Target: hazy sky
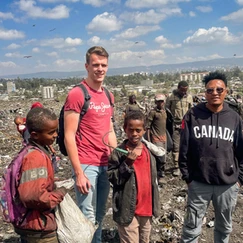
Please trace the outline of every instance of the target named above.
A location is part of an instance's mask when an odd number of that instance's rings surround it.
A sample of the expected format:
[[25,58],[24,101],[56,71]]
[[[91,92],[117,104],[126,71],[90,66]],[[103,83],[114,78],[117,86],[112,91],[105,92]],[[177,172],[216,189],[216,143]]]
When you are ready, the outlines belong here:
[[85,54],[88,48],[94,45],[100,45],[106,48],[110,55],[109,62],[109,68],[120,67],[177,63],[201,60],[207,60],[216,58],[237,57],[243,57],[243,0],[121,0],[0,0],[0,75],[30,73],[42,71],[71,71],[84,70]]

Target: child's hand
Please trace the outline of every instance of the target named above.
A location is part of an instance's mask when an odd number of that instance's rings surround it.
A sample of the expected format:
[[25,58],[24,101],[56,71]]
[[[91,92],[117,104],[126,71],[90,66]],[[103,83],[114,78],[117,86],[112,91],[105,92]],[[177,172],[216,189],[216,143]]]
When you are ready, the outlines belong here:
[[126,159],[125,162],[128,166],[132,166],[137,157],[137,154],[135,152],[131,151],[128,150],[128,154]]

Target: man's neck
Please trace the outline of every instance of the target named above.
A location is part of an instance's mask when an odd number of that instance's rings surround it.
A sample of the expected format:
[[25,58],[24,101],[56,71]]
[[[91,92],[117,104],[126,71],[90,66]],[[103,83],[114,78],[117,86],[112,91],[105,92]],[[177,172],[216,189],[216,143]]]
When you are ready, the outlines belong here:
[[216,113],[220,112],[223,108],[223,104],[222,104],[215,106],[210,105],[207,103],[206,102],[206,107],[211,111],[214,113]]
[[89,87],[97,91],[101,91],[102,90],[102,86],[103,82],[96,82],[91,79],[87,78],[85,81]]

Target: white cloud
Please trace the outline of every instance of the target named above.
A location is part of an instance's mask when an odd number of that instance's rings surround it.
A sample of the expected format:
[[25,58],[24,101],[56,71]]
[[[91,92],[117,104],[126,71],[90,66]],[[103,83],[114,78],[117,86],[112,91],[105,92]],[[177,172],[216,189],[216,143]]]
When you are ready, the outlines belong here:
[[59,5],[51,9],[44,9],[41,7],[36,6],[36,2],[32,0],[20,0],[18,4],[20,9],[21,10],[25,12],[30,17],[38,18],[57,19],[68,18],[69,16],[69,8],[68,8],[64,5]]
[[9,19],[14,19],[14,15],[13,14],[9,12],[5,13],[4,12],[0,12],[0,19],[6,20]]
[[88,42],[93,44],[90,45],[98,45],[99,44],[101,39],[99,38],[101,37],[96,36],[92,36],[94,37],[90,38]]
[[145,42],[143,41],[139,41],[139,43],[135,44],[135,41],[124,40],[120,38],[112,38],[108,40],[104,39],[101,39],[101,38],[97,36],[94,36],[88,40],[87,43],[87,44],[91,46],[98,45],[104,46],[106,50],[110,53],[114,52],[118,52],[138,47],[145,46]]
[[11,29],[13,30],[10,30],[0,29],[0,39],[5,40],[17,39],[21,39],[25,37],[25,36],[24,32],[15,30]]
[[75,2],[73,3],[78,2],[81,0],[38,0],[39,2],[48,3],[52,3],[67,2]]
[[134,28],[130,28],[121,33],[117,35],[116,34],[116,38],[130,39],[133,38],[148,34],[150,32],[152,32],[160,29],[161,28],[157,25],[153,26],[137,26]]
[[204,13],[212,12],[212,10],[213,10],[211,6],[197,6],[196,9],[201,12]]
[[181,47],[181,44],[174,44],[170,43],[170,41],[168,39],[161,35],[161,36],[156,37],[155,40],[156,43],[160,44],[160,47],[166,49],[173,49]]
[[46,53],[47,56],[54,57],[58,57],[58,53],[56,52],[49,52],[51,53]]
[[191,0],[127,0],[125,4],[127,7],[135,9],[144,8],[154,8],[161,7],[165,5],[174,4],[181,2],[188,2]]
[[6,47],[6,49],[13,50],[13,49],[17,49],[21,47],[21,45],[13,43],[12,43]]
[[55,61],[54,64],[58,70],[63,70],[64,67],[66,71],[74,70],[77,71],[75,70],[80,70],[80,68],[84,66],[84,63],[79,60],[65,59],[59,59]]
[[41,50],[37,47],[36,47],[32,49],[32,52],[37,53],[41,52],[39,51]]
[[73,47],[74,48],[69,48],[61,50],[64,52],[71,53],[77,52],[77,49]]
[[127,50],[128,51],[117,52],[111,53],[110,58],[111,62],[110,63],[110,67],[126,67],[130,65],[131,67],[131,65],[136,66],[133,64],[139,65],[143,65],[147,66],[149,62],[149,65],[155,65],[163,62],[162,60],[166,57],[163,50],[151,50],[139,52],[134,52]]
[[0,62],[0,67],[3,68],[14,68],[18,66],[13,62],[9,61],[11,62]]
[[155,40],[156,43],[163,44],[168,42],[167,38],[165,38],[165,37],[161,35],[161,36],[156,37]]
[[86,27],[89,31],[93,31],[108,32],[116,31],[121,29],[122,25],[122,24],[117,18],[115,15],[107,12],[103,12],[105,13],[98,15],[92,19],[92,20]]
[[195,17],[196,16],[195,12],[191,11],[189,13],[190,18],[191,17]]
[[121,2],[119,1],[121,0],[82,0],[82,1],[84,4],[88,4],[93,6],[95,7],[99,7],[112,3],[112,4],[117,3]]
[[196,31],[193,35],[187,38],[183,41],[186,44],[198,44],[202,45],[210,43],[225,43],[230,44],[237,43],[239,40],[239,38],[230,33],[227,27],[219,28],[221,27],[211,27],[209,30],[201,28]]
[[166,49],[172,49],[179,48],[183,45],[179,44],[165,43],[163,44],[161,44],[160,47]]
[[82,44],[82,40],[79,38],[75,38],[73,39],[69,37],[65,39],[65,41],[68,45],[73,46],[81,45]]
[[7,53],[6,52],[5,57],[14,58],[19,58],[24,56],[22,55],[18,52],[14,52],[12,53]]
[[127,21],[133,22],[136,24],[157,24],[169,17],[173,15],[177,16],[180,15],[181,15],[181,9],[179,8],[172,8],[164,9],[160,10],[157,11],[153,9],[151,9],[146,12],[138,12],[140,11],[134,12],[125,12],[120,15],[120,18],[125,21],[129,20]]
[[33,68],[35,68],[35,70],[39,71],[37,70],[41,71],[46,70],[48,71],[48,65],[41,62],[41,60],[37,60],[37,65]]
[[240,9],[237,11],[225,16],[221,17],[221,20],[226,21],[242,22],[243,22],[243,8],[241,9]]
[[57,49],[69,47],[82,45],[82,41],[83,42],[81,39],[77,38],[72,39],[72,38],[69,37],[65,39],[63,38],[46,39],[40,41],[40,45],[43,46],[52,46],[53,48],[57,48]]
[[243,0],[236,0],[237,4],[242,5],[243,5]]
[[203,61],[215,59],[223,58],[223,57],[217,54],[212,54],[214,55],[204,56],[190,57],[186,56],[178,57],[176,59],[178,64],[179,63],[192,62],[199,61]]
[[37,42],[37,39],[28,39],[30,40],[25,41],[25,45],[27,45],[32,44]]

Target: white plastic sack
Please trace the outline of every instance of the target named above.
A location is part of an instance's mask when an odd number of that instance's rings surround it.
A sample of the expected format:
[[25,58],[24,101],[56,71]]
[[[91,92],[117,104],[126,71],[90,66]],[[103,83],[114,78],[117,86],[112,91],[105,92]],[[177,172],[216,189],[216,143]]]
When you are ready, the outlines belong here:
[[153,154],[156,156],[164,156],[166,154],[166,150],[162,147],[158,147],[152,143],[148,141],[143,137],[142,136],[142,141],[146,144],[148,148],[151,152]]
[[[86,218],[71,197],[67,192],[62,202],[57,206],[55,210],[55,214],[57,225],[57,231],[58,239],[60,243],[91,243],[96,228],[93,223]],[[63,187],[70,188],[70,183],[74,182],[69,180],[68,183],[65,180],[64,183],[59,181],[55,183],[57,187]]]

